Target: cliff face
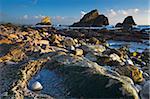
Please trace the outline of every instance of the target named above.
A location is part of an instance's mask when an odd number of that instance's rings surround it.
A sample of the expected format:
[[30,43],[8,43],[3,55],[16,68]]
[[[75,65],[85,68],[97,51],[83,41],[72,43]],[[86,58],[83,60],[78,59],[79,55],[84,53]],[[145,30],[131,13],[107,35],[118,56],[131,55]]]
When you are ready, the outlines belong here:
[[97,12],[99,11],[95,9],[96,10],[93,10],[90,12],[84,15],[82,19],[78,22],[73,24],[72,26],[77,27],[75,26],[80,27],[87,27],[91,26],[96,27],[104,25],[109,25],[108,18],[103,15],[101,15]]

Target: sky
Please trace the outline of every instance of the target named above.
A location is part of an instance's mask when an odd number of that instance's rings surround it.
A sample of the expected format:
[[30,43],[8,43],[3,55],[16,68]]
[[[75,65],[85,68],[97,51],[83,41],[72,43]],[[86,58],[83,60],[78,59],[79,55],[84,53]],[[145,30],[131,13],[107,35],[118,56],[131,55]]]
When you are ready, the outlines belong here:
[[114,25],[119,22],[123,22],[124,18],[130,15],[134,17],[135,22],[140,25],[150,25],[150,1],[148,0],[0,0],[0,22],[10,22],[20,24],[35,24],[39,22],[42,18],[46,16],[50,16],[53,24],[60,24],[69,25],[80,20],[83,15],[94,9],[98,9],[99,13],[104,15],[108,17],[109,21],[109,23]]

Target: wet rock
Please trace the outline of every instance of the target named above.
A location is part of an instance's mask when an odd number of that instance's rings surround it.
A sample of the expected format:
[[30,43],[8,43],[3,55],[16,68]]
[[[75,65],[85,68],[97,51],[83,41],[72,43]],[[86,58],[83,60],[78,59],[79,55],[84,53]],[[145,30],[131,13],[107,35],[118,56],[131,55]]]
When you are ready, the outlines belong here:
[[43,87],[40,82],[37,81],[33,83],[31,87],[32,90],[35,91],[39,91],[43,89]]
[[93,10],[90,12],[84,15],[83,17],[79,22],[75,23],[72,25],[70,26],[77,27],[92,27],[90,26],[95,27],[96,27],[104,25],[109,25],[108,18],[103,15],[100,15],[97,10],[96,8],[95,10]]
[[150,93],[149,94],[150,88],[150,80],[146,81],[146,82],[143,87],[140,93],[140,97],[143,99],[149,99]]

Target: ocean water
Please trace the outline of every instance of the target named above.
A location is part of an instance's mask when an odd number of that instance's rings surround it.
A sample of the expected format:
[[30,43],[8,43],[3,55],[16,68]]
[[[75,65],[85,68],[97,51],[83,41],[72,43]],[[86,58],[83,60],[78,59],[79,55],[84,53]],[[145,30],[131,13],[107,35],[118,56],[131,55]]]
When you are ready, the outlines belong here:
[[121,41],[109,40],[108,42],[110,46],[110,48],[116,48],[117,49],[123,47],[123,46],[127,46],[129,48],[130,52],[132,52],[136,51],[141,53],[142,52],[146,49],[150,49],[150,45],[149,47],[150,41],[148,40],[142,41],[145,43],[139,42],[129,42]]
[[[119,29],[120,28],[115,28],[115,26],[114,25],[110,25],[99,27],[69,27],[69,25],[53,25],[53,27],[55,27],[57,29],[100,29],[98,30],[105,28],[109,30],[115,29]],[[145,29],[150,29],[150,25],[137,25],[133,27],[136,28],[140,30]]]

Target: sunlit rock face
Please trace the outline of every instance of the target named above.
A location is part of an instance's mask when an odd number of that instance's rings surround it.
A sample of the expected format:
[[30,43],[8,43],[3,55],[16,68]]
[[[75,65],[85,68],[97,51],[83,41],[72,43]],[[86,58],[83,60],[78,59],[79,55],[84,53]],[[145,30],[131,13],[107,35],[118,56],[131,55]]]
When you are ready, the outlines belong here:
[[41,18],[41,22],[36,24],[37,25],[51,25],[52,23],[50,17],[47,16],[45,17],[42,19]]
[[108,18],[105,16],[101,14],[100,15],[97,9],[96,9],[94,10],[93,10],[90,12],[84,15],[82,19],[78,22],[73,24],[72,26],[75,27],[90,27],[88,26],[96,27],[104,25],[109,25]]

